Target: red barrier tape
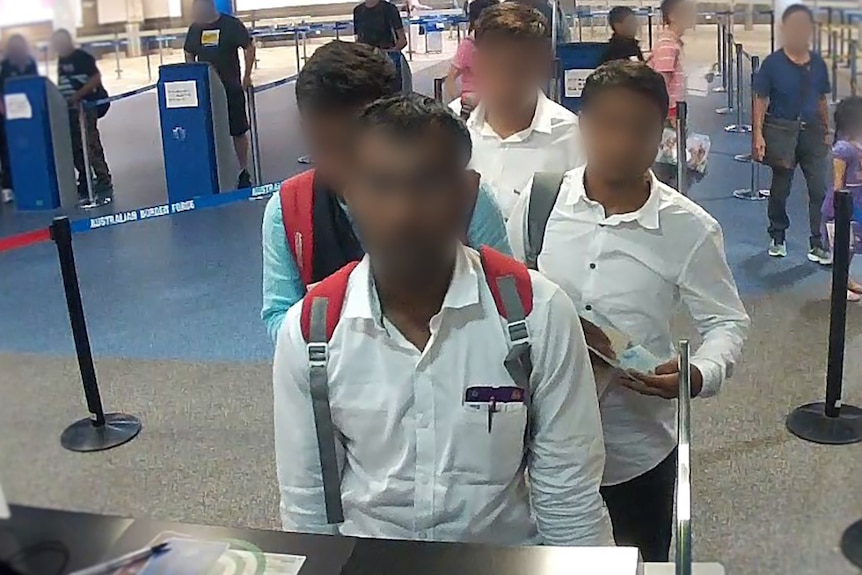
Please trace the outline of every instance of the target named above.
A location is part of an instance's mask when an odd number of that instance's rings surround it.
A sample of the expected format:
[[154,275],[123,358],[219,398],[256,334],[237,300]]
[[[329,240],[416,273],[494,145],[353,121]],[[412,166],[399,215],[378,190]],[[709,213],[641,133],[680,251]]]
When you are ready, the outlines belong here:
[[50,230],[45,228],[3,238],[0,238],[0,252],[9,251],[50,240]]

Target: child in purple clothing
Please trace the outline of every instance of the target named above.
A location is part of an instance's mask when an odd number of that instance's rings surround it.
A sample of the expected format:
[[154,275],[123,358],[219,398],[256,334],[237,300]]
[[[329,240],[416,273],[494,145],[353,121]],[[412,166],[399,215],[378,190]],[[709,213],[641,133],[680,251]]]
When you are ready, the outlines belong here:
[[[836,140],[833,146],[833,187],[824,199],[822,210],[826,230],[830,245],[834,242],[834,189],[847,189],[853,197],[853,214],[851,224],[851,258],[858,249],[862,249],[862,97],[850,97],[839,102],[834,115]],[[854,302],[862,300],[862,284],[851,278],[848,281],[847,299]]]

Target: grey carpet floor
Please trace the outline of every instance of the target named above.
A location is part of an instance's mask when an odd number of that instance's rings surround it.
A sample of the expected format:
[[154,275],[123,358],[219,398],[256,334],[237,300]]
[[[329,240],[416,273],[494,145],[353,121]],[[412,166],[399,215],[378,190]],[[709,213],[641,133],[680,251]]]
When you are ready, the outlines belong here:
[[[267,364],[206,364],[98,359],[98,369],[106,406],[141,416],[146,426],[141,436],[131,444],[103,454],[81,455],[62,451],[57,438],[66,425],[85,414],[74,360],[15,354],[0,356],[0,478],[12,502],[211,524],[277,528],[277,494],[273,461],[270,376]],[[784,428],[784,417],[795,406],[822,398],[825,365],[828,306],[822,294],[782,294],[747,302],[754,325],[744,362],[719,398],[694,402],[694,503],[695,559],[723,562],[731,574],[855,574],[836,548],[843,528],[862,517],[862,446],[830,447],[810,445],[791,436]],[[862,308],[856,306],[849,312],[846,403],[862,405],[862,353]],[[690,331],[686,320],[681,317],[675,330],[682,336]]]

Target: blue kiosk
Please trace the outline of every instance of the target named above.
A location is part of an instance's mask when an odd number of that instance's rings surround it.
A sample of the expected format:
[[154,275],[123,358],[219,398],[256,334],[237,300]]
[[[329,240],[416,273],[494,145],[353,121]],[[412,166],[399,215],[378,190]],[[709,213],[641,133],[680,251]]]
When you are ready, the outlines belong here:
[[580,97],[586,79],[600,64],[607,46],[606,42],[576,42],[574,43],[564,43],[556,45],[556,56],[558,65],[557,74],[559,103],[576,114],[580,107]]
[[16,194],[17,208],[21,210],[55,210],[59,208],[69,209],[75,207],[78,201],[76,179],[72,151],[68,104],[54,84],[44,77],[22,77],[8,80],[5,85],[4,100],[6,111],[6,127],[13,183]]
[[161,129],[168,194],[168,201],[174,203],[234,190],[239,169],[229,131],[226,93],[220,79],[208,64],[202,63],[166,65],[160,68],[158,91]]

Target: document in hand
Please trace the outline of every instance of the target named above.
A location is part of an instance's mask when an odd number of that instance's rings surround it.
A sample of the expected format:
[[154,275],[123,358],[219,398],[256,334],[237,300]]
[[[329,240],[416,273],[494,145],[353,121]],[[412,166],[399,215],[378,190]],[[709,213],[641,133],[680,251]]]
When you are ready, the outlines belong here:
[[641,345],[634,345],[631,338],[626,334],[611,327],[600,327],[611,342],[611,348],[615,351],[616,359],[612,359],[588,345],[590,351],[605,362],[607,366],[598,366],[594,368],[594,372],[597,385],[598,396],[601,400],[609,386],[617,377],[632,379],[628,372],[632,371],[649,374],[662,362]]

